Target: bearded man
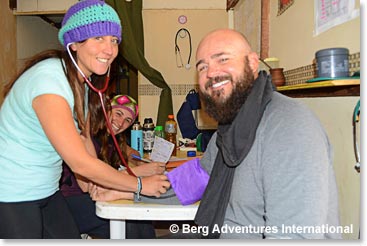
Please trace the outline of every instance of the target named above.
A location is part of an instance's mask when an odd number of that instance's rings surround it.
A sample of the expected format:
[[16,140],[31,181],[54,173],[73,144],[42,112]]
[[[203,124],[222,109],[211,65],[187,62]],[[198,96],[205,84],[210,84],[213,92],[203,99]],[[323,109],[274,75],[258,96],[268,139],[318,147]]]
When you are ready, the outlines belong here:
[[246,38],[240,33],[230,29],[218,29],[206,35],[199,44],[196,55],[196,65],[201,99],[208,114],[218,121],[218,129],[211,139],[201,161],[201,165],[210,175],[210,180],[200,204],[195,220],[198,225],[210,228],[209,238],[232,238],[249,239],[278,238],[301,239],[340,239],[342,234],[326,230],[315,230],[322,227],[339,226],[337,186],[333,169],[331,147],[327,136],[317,117],[304,105],[275,91],[271,78],[263,71],[258,72],[259,58],[252,50]]

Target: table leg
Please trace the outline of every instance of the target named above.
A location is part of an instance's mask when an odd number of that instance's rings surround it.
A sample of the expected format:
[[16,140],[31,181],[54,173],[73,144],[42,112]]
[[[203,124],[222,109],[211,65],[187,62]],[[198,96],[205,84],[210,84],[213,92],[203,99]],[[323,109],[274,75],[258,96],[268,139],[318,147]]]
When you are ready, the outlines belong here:
[[111,218],[110,223],[110,238],[113,239],[126,239],[126,221],[124,220],[112,220]]

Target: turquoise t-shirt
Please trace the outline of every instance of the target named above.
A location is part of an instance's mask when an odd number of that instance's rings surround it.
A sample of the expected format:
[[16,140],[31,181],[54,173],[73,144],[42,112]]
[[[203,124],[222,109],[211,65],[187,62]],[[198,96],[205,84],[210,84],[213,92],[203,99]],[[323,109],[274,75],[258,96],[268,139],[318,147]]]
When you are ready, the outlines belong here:
[[73,94],[63,70],[61,60],[53,57],[40,62],[29,69],[17,80],[10,92],[4,101],[0,111],[0,202],[9,202],[28,201],[40,199],[50,196],[58,190],[62,167],[62,162],[61,158],[49,141],[42,128],[35,112],[32,107],[32,102],[35,97],[44,94],[55,94],[63,97],[68,103],[73,113],[74,103],[74,99]]

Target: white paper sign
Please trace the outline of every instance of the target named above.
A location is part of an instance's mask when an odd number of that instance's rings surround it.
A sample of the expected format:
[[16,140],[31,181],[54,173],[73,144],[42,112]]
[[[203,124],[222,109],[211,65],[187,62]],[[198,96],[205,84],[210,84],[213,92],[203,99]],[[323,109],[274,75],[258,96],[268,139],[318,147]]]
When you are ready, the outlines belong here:
[[314,0],[315,8],[315,28],[314,35],[316,36],[325,31],[333,27],[341,24],[359,16],[359,10],[355,8],[355,0]]
[[150,158],[152,161],[159,162],[167,163],[168,162],[170,158],[174,148],[174,144],[160,137],[155,136],[153,148],[151,153]]

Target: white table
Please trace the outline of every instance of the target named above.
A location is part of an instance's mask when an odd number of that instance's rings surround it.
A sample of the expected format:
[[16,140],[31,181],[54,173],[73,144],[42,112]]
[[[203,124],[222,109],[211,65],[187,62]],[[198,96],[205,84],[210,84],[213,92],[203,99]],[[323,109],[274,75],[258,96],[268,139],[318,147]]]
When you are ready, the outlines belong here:
[[110,220],[110,235],[111,239],[126,239],[126,220],[135,220],[170,221],[179,221],[194,220],[198,206],[198,203],[186,206],[178,205],[168,205],[144,203],[138,203],[128,200],[119,200],[111,202],[96,202],[96,212],[97,216]]

